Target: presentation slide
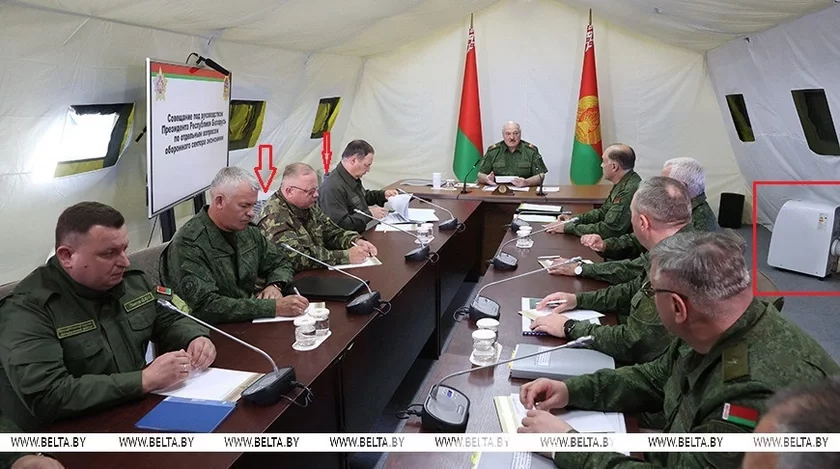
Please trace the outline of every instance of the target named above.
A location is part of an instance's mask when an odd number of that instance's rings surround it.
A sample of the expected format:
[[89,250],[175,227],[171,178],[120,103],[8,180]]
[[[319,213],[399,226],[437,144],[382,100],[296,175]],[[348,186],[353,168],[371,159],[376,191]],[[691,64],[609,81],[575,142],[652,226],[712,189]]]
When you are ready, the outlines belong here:
[[210,69],[159,61],[146,58],[147,88],[147,170],[149,193],[148,214],[150,218],[167,209],[207,189],[218,170],[229,165],[228,147],[231,77]]

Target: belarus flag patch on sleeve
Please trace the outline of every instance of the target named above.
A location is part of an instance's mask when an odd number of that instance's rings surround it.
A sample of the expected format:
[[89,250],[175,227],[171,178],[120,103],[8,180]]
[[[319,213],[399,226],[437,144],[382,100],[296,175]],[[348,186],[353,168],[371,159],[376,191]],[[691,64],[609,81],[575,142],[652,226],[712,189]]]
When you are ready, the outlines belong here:
[[745,407],[725,403],[722,414],[722,420],[751,428],[755,428],[759,417],[759,413],[757,410]]

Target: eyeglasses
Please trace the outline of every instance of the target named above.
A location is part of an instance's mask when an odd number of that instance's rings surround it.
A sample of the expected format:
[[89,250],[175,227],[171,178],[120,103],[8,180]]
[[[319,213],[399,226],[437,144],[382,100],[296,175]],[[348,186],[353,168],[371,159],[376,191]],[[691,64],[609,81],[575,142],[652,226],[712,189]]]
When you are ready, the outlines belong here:
[[651,284],[649,280],[642,285],[641,290],[648,298],[652,298],[658,293],[669,293],[677,295],[683,298],[686,298],[683,294],[671,290],[663,289],[654,289]]
[[312,189],[308,190],[292,185],[290,187],[301,191],[305,193],[306,193],[307,196],[311,197],[315,196],[314,195],[317,191],[317,187]]

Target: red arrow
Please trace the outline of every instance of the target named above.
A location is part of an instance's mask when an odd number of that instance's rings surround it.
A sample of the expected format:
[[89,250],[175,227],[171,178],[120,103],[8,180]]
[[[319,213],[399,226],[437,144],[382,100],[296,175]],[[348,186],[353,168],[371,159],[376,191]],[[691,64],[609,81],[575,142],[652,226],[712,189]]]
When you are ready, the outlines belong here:
[[[254,171],[262,189],[266,194],[269,190],[272,182],[278,169],[273,164],[273,145],[269,144],[262,144],[258,146],[259,156],[258,165],[254,167]],[[268,161],[267,170],[270,172],[265,179],[263,176],[263,156],[267,156]]]

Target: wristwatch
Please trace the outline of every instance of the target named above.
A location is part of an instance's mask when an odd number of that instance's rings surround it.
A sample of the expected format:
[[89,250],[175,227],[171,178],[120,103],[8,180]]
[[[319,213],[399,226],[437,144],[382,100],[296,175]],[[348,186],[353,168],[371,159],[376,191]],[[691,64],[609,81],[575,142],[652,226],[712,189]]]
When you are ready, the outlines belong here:
[[570,335],[574,329],[575,325],[577,321],[573,319],[568,319],[564,324],[563,328],[565,337],[570,339]]
[[574,274],[579,277],[582,273],[582,264],[581,266],[580,264],[576,266],[574,270]]

